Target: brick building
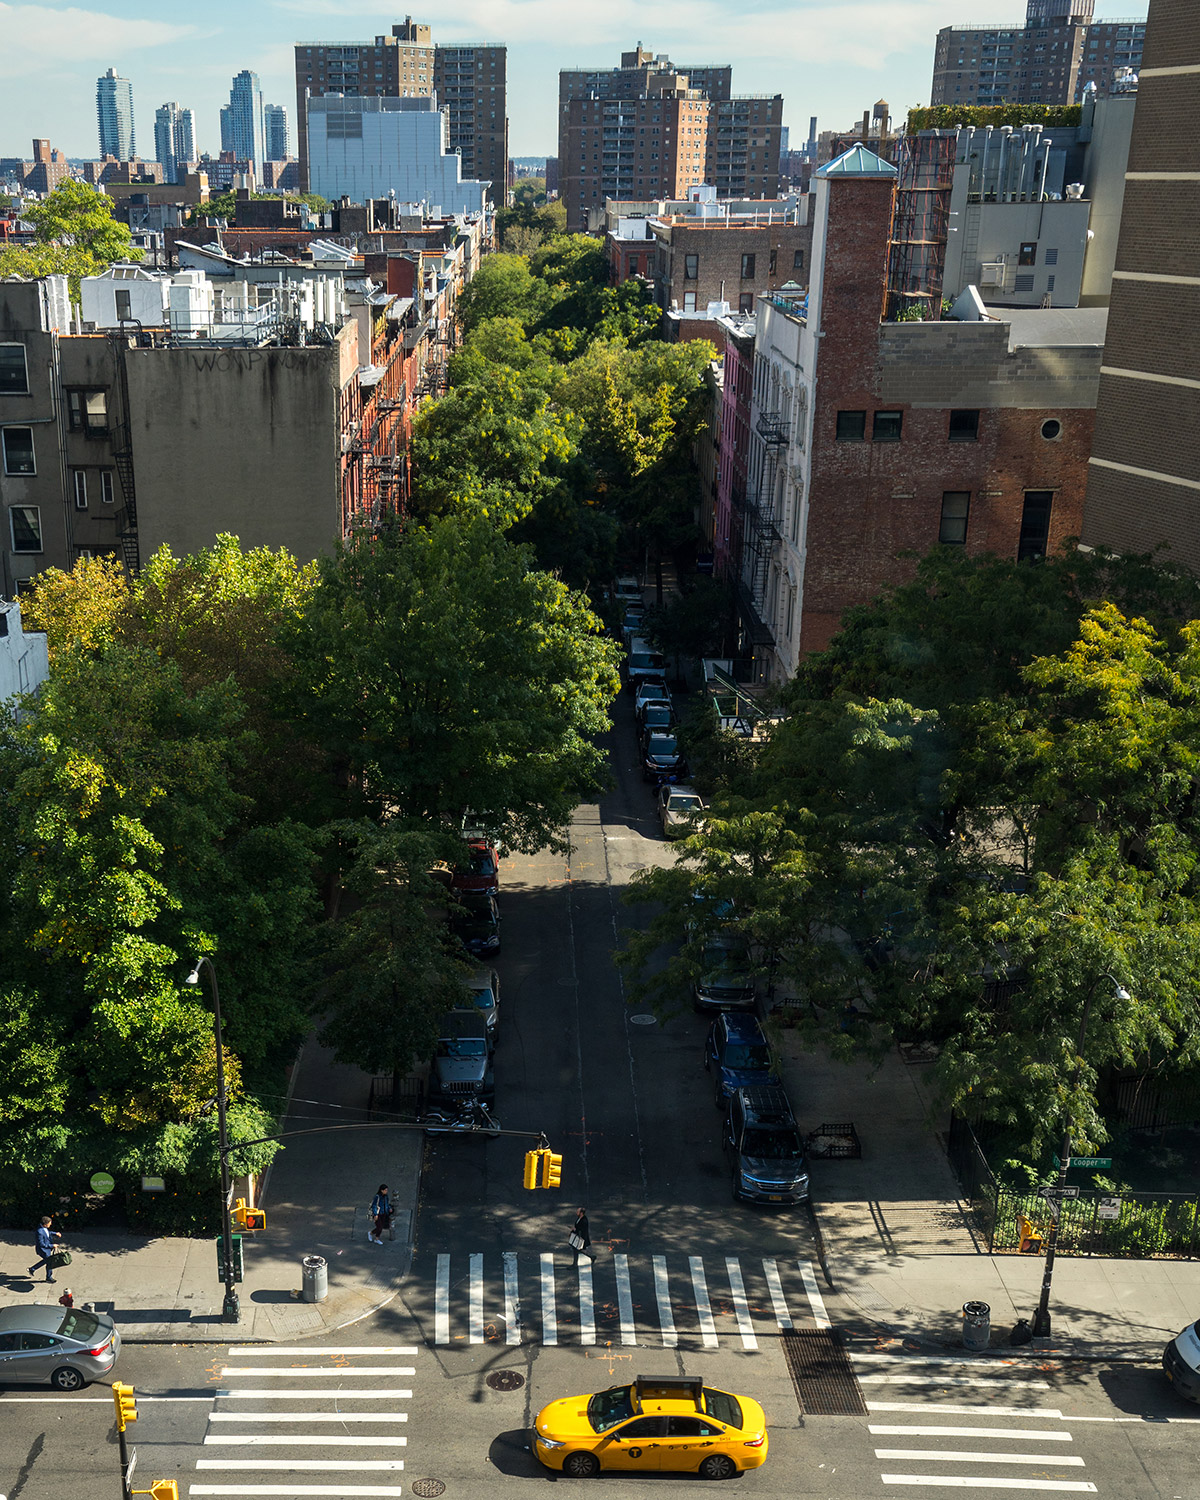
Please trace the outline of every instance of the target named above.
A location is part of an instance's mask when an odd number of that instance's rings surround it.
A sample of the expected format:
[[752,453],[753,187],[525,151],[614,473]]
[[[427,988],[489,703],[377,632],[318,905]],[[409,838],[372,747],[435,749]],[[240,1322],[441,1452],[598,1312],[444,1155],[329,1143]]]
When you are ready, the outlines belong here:
[[813,259],[806,302],[762,297],[757,306],[752,414],[740,573],[742,649],[763,681],[791,675],[801,654],[826,646],[846,610],[912,574],[910,557],[940,543],[1020,559],[1037,559],[1079,533],[1107,311],[1103,308],[1013,311],[984,307],[974,288],[963,294],[947,321],[884,321],[884,308],[895,307],[893,227],[899,174],[892,165],[858,146],[814,174]]
[[1164,558],[1200,572],[1200,342],[1196,334],[1200,295],[1196,262],[1197,226],[1200,222],[1200,145],[1194,130],[1178,128],[1178,121],[1195,119],[1200,105],[1200,37],[1192,0],[1152,0],[1133,125],[1082,533],[1083,543],[1142,552],[1165,543]]
[[756,324],[754,316],[732,314],[722,319],[724,338],[716,489],[711,540],[715,576],[735,583],[739,581],[750,452],[750,430]]
[[51,193],[64,181],[71,177],[70,167],[64,153],[52,147],[48,140],[34,138],[33,143],[33,162],[24,178],[23,185],[25,189],[43,195]]

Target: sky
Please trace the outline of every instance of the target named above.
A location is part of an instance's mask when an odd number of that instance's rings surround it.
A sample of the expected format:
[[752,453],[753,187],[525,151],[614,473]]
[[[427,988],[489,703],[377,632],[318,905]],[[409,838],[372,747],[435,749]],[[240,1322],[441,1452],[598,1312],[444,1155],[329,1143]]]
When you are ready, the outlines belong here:
[[[744,0],[464,0],[444,0],[423,10],[412,0],[414,20],[431,24],[435,42],[494,41],[508,46],[508,105],[511,155],[547,155],[556,151],[557,73],[561,67],[607,68],[638,43],[681,64],[731,63],[734,94],[783,94],[785,120],[795,141],[807,136],[810,115],[818,116],[818,129],[846,130],[880,97],[889,101],[894,116],[929,99],[935,36],[939,27],[959,23],[1020,24],[1025,0]],[[295,153],[294,43],[368,41],[405,16],[355,0],[213,0],[187,6],[163,0],[101,0],[97,7],[0,2],[0,156],[29,156],[32,137],[46,138],[72,158],[98,155],[94,80],[109,67],[132,81],[138,153],[152,160],[154,111],[168,100],[195,110],[198,150],[219,151],[218,111],[238,70],[249,67],[260,76],[266,102],[288,105]],[[1115,0],[1116,10],[1097,4],[1097,15],[1139,11],[1138,4]]]

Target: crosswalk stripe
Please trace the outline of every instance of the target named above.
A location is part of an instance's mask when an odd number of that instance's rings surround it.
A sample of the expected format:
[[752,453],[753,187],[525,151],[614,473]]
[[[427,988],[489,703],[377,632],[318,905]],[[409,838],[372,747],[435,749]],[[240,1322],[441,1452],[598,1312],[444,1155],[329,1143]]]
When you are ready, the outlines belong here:
[[483,1293],[483,1254],[471,1254],[469,1258],[469,1342],[474,1345],[484,1343]]
[[663,1345],[667,1347],[676,1347],[679,1341],[674,1322],[670,1298],[669,1281],[665,1256],[654,1256],[652,1260],[654,1276],[655,1293],[658,1309]]
[[868,1433],[874,1436],[919,1436],[966,1437],[1008,1439],[1027,1441],[1072,1441],[1072,1434],[1060,1429],[1049,1430],[963,1427],[952,1426],[868,1424]]
[[[1065,1420],[1060,1410],[1034,1407],[996,1407],[989,1402],[985,1405],[970,1406],[937,1404],[934,1410],[940,1415],[958,1415],[1013,1416],[1046,1419],[1056,1418]],[[867,1412],[897,1412],[918,1411],[928,1414],[930,1410],[930,1402],[878,1402],[866,1401]]]
[[876,1364],[903,1363],[907,1365],[953,1365],[963,1367],[1013,1369],[1021,1368],[1021,1361],[993,1356],[951,1355],[931,1355],[859,1350],[848,1350],[851,1361]]
[[412,1399],[412,1389],[395,1388],[355,1390],[336,1388],[324,1390],[292,1390],[257,1388],[230,1388],[217,1390],[214,1395],[219,1399],[281,1399],[306,1401],[327,1399],[350,1400],[374,1400],[378,1399],[401,1400]]
[[515,1252],[503,1252],[506,1340],[506,1345],[518,1345],[520,1341],[520,1311],[517,1257]]
[[201,1459],[196,1461],[196,1469],[201,1470],[309,1471],[322,1471],[351,1469],[355,1471],[384,1471],[395,1472],[404,1471],[404,1460],[263,1460],[241,1459],[229,1460]]
[[719,1347],[704,1270],[702,1257],[689,1257],[689,1262],[696,1304],[705,1347],[711,1348]]
[[327,1379],[332,1375],[342,1376],[413,1375],[417,1372],[410,1366],[327,1366],[323,1367],[283,1366],[277,1368],[226,1366],[219,1371],[220,1377],[251,1376],[258,1378],[267,1378],[274,1376],[293,1378],[303,1378],[307,1377]]
[[940,1387],[949,1385],[968,1386],[1002,1386],[1012,1389],[1046,1390],[1050,1388],[1048,1382],[1035,1380],[1014,1380],[1001,1376],[978,1376],[966,1374],[947,1374],[899,1371],[873,1374],[864,1373],[855,1375],[860,1385],[873,1384],[913,1384]]
[[258,1434],[209,1434],[202,1439],[205,1445],[281,1446],[288,1445],[363,1447],[402,1447],[408,1444],[405,1436],[353,1435]]
[[1061,1481],[1024,1478],[993,1478],[958,1476],[924,1475],[893,1475],[885,1474],[880,1476],[884,1484],[937,1486],[971,1488],[985,1488],[1029,1491],[1033,1490],[1060,1493],[1097,1493],[1096,1486],[1090,1482],[1065,1480]]
[[757,1350],[758,1344],[754,1331],[739,1261],[732,1257],[726,1257],[725,1263],[738,1324],[744,1348]]
[[304,1346],[284,1346],[272,1344],[228,1346],[228,1354],[246,1357],[254,1356],[273,1357],[285,1355],[311,1355],[318,1352],[321,1356],[333,1355],[368,1354],[379,1356],[415,1356],[419,1352],[417,1346],[321,1346],[319,1350]]
[[793,1325],[784,1296],[777,1260],[764,1258],[762,1263],[774,1309],[777,1325],[784,1330],[791,1329]]
[[408,1414],[403,1412],[350,1413],[346,1412],[300,1412],[278,1413],[244,1412],[211,1412],[208,1417],[209,1423],[264,1423],[269,1422],[340,1423],[408,1422]]
[[618,1306],[622,1345],[632,1345],[636,1343],[636,1330],[634,1321],[631,1286],[627,1254],[614,1254],[614,1261],[618,1301]]
[[798,1265],[815,1324],[818,1329],[828,1329],[832,1327],[811,1263],[801,1260]]
[[554,1258],[552,1253],[542,1253],[540,1257],[543,1343],[547,1345],[558,1345],[554,1275]]
[[580,1259],[578,1266],[580,1316],[580,1342],[585,1345],[594,1345],[596,1341],[594,1314],[592,1262]]
[[449,1292],[450,1258],[449,1254],[438,1254],[437,1261],[435,1292],[435,1344],[444,1345],[450,1343],[449,1324]]
[[400,1497],[403,1491],[401,1486],[296,1485],[229,1485],[189,1484],[189,1496],[226,1496],[237,1497],[286,1496],[290,1500],[294,1497],[335,1497],[339,1500],[355,1500],[359,1497]]
[[989,1463],[1033,1464],[1052,1467],[1085,1467],[1085,1459],[1076,1455],[1055,1455],[1020,1453],[979,1453],[967,1451],[952,1451],[921,1449],[875,1449],[875,1457],[879,1459]]

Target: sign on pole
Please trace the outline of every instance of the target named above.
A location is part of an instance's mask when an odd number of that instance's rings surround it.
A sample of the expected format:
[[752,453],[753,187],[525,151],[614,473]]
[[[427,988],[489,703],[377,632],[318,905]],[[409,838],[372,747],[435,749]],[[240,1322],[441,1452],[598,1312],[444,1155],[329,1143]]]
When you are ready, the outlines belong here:
[[1100,1198],[1097,1205],[1097,1218],[1101,1220],[1119,1220],[1121,1209],[1121,1199],[1117,1197]]
[[[1067,1159],[1067,1168],[1074,1167],[1089,1169],[1108,1169],[1112,1167],[1113,1157],[1079,1157],[1073,1156]],[[1053,1159],[1055,1168],[1060,1169],[1062,1164],[1058,1156],[1054,1155]]]

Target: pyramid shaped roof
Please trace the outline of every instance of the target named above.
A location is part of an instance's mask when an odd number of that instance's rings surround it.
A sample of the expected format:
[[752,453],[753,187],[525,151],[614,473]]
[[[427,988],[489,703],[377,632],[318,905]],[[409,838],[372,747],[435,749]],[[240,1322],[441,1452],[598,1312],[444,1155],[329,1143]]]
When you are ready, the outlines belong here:
[[818,177],[844,176],[895,178],[898,174],[896,168],[862,145],[851,148],[819,169],[814,175]]

